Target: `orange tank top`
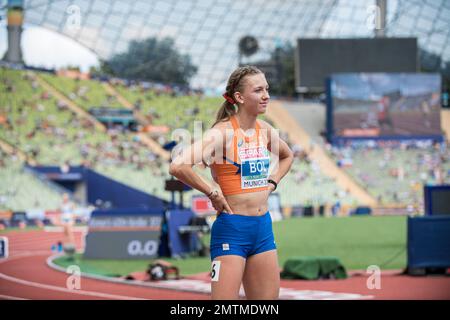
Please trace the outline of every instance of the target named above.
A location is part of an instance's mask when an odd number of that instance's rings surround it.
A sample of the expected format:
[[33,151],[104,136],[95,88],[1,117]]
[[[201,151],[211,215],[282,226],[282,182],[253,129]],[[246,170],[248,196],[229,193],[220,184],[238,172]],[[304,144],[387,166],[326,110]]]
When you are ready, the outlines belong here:
[[232,116],[230,120],[234,130],[232,146],[233,153],[226,152],[221,163],[217,163],[217,159],[210,166],[212,173],[220,187],[224,195],[230,195],[267,190],[267,181],[269,173],[270,161],[270,154],[267,148],[267,143],[263,137],[260,137],[260,125],[256,120],[256,133],[251,137],[247,137],[241,129],[236,116]]

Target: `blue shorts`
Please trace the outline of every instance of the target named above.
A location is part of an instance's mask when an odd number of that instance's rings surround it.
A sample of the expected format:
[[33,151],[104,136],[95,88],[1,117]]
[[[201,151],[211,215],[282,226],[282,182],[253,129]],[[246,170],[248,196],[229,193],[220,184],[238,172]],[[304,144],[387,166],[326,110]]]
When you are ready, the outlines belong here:
[[250,256],[270,250],[276,249],[272,227],[272,219],[268,210],[264,215],[258,216],[247,216],[235,214],[221,213],[214,222],[211,231],[210,254],[213,261],[217,256],[227,255],[239,255],[246,259]]

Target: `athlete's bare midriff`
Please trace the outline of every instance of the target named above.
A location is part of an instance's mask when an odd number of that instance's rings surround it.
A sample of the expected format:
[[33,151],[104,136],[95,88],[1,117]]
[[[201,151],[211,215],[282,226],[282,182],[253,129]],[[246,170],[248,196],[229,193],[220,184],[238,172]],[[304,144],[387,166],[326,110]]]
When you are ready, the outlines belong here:
[[226,199],[230,207],[234,214],[254,216],[261,215],[265,214],[268,210],[267,200],[268,196],[269,190],[260,191],[249,193],[230,195],[225,196]]

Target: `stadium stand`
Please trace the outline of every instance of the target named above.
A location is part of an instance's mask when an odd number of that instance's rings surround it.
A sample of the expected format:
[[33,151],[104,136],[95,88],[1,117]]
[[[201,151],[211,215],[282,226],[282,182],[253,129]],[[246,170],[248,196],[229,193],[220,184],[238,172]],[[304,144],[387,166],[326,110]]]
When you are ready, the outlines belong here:
[[[399,140],[376,144],[375,142],[350,144],[346,147],[331,146],[323,137],[325,118],[325,106],[318,102],[306,101],[301,103],[284,103],[283,107],[293,116],[310,137],[315,146],[321,146],[336,165],[372,196],[377,200],[377,206],[406,207],[414,207],[419,213],[423,205],[423,184],[449,183],[449,157],[448,142],[432,144],[431,142],[403,141]],[[442,126],[445,132],[446,120],[448,110],[441,110],[441,117]]]
[[[163,189],[164,181],[169,178],[167,162],[148,148],[143,142],[146,136],[141,132],[130,132],[119,127],[102,132],[80,113],[69,107],[65,100],[56,98],[41,84],[46,83],[78,105],[86,112],[92,104],[99,104],[111,107],[119,107],[127,101],[147,118],[153,127],[167,127],[166,132],[148,132],[161,146],[170,141],[173,130],[177,128],[186,128],[192,135],[194,128],[194,120],[200,121],[204,130],[210,127],[214,120],[216,111],[222,100],[216,97],[206,97],[194,92],[187,93],[167,86],[154,85],[150,86],[145,83],[135,83],[127,85],[124,81],[115,80],[106,85],[94,80],[82,80],[66,79],[50,74],[13,70],[2,68],[1,92],[5,93],[2,102],[6,107],[6,122],[12,124],[0,126],[0,137],[18,148],[39,164],[52,165],[77,165],[82,164],[125,184],[160,197],[166,200],[171,200],[171,194]],[[353,204],[358,202],[336,185],[335,181],[323,175],[319,166],[314,162],[299,155],[285,184],[280,186],[283,206],[292,206],[306,204],[332,204],[339,200],[344,203]],[[109,95],[105,93],[107,86],[111,86],[118,94],[109,91]],[[184,198],[184,206],[190,205],[190,196]],[[203,176],[208,177],[206,170],[198,170]],[[200,194],[196,191],[189,191],[188,195]]]
[[[171,194],[163,189],[164,181],[169,178],[166,158],[148,148],[147,137],[160,148],[172,140],[172,132],[177,128],[185,128],[192,134],[194,130],[194,120],[201,122],[203,130],[209,128],[213,123],[220,98],[203,96],[197,92],[186,92],[173,87],[114,79],[107,83],[101,83],[95,80],[79,80],[66,78],[48,73],[39,73],[2,68],[0,88],[5,112],[1,114],[0,138],[4,144],[12,146],[25,154],[29,161],[34,160],[39,164],[56,165],[83,164],[123,183],[167,200],[171,200]],[[421,207],[423,184],[449,183],[449,151],[446,143],[433,146],[420,144],[416,146],[404,144],[338,148],[332,147],[322,139],[324,114],[316,103],[284,103],[283,107],[298,120],[302,134],[288,134],[292,127],[272,113],[278,110],[278,102],[274,101],[266,119],[277,127],[283,128],[282,134],[297,155],[291,171],[279,188],[283,206],[315,205],[340,203],[353,206],[364,204],[387,206],[408,206]],[[99,130],[99,125],[68,105],[70,100],[85,113],[91,106],[98,105],[117,108],[124,106],[138,112],[147,121],[149,132],[132,132],[120,127]],[[317,155],[317,149],[325,150],[325,160]],[[331,175],[326,161],[334,163]],[[189,206],[190,197],[184,197],[184,205]],[[198,191],[188,191],[189,195],[196,195]],[[199,170],[207,178],[206,170]]]
[[[147,147],[142,145],[138,136],[134,133],[122,134],[120,129],[110,129],[104,133],[96,129],[90,122],[76,116],[63,101],[56,99],[43,89],[30,73],[21,71],[2,69],[1,91],[4,98],[1,102],[5,107],[5,122],[0,128],[0,138],[17,147],[39,163],[44,165],[82,164],[90,167],[94,165],[128,165],[132,168],[140,168],[146,163],[151,163],[155,156]],[[150,161],[146,161],[148,157]]]
[[91,115],[87,111],[80,107],[73,101],[51,85],[38,75],[36,75],[36,79],[38,83],[42,86],[44,90],[48,91],[48,93],[53,95],[59,102],[59,104],[64,104],[64,105],[82,118],[85,119],[95,125],[98,130],[105,131],[105,126],[98,121]]
[[268,117],[273,119],[278,126],[282,126],[288,130],[290,140],[295,142],[297,148],[301,147],[320,167],[323,173],[332,179],[335,180],[338,185],[348,193],[352,194],[357,199],[360,204],[369,205],[376,205],[376,201],[374,198],[340,170],[335,165],[327,155],[320,145],[314,143],[308,134],[293,118],[280,103],[272,105],[268,112]]
[[327,146],[329,153],[340,167],[352,176],[356,181],[377,198],[379,205],[386,205],[423,206],[423,184],[433,185],[450,183],[450,152],[447,142],[433,144],[429,143],[409,143],[404,141],[398,142],[372,144],[339,148]]
[[43,73],[39,75],[46,81],[78,105],[83,107],[87,112],[91,106],[98,106],[121,107],[121,105],[113,95],[109,95],[103,88],[101,83],[97,81],[92,81],[84,79],[74,79],[66,77],[56,77],[50,74],[45,74]]
[[37,210],[56,209],[60,206],[62,199],[62,194],[52,186],[47,181],[40,179],[24,168],[23,163],[18,157],[8,155],[0,150],[0,181],[3,181],[0,184],[0,211],[8,210],[19,211],[27,211],[33,209]]

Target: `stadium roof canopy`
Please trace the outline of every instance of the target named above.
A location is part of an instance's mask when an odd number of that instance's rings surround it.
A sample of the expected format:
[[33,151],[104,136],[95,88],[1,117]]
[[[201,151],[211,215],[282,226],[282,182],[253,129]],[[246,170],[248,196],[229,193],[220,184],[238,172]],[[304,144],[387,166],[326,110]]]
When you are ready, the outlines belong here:
[[[373,18],[375,0],[356,1],[350,0],[146,0],[125,1],[119,0],[25,0],[25,23],[40,26],[56,31],[74,39],[94,52],[101,58],[109,58],[113,54],[125,51],[130,40],[141,39],[152,36],[161,37],[173,37],[180,52],[191,56],[193,63],[199,67],[197,75],[193,78],[192,85],[196,87],[215,87],[225,83],[228,75],[238,64],[238,41],[242,36],[251,35],[257,38],[260,48],[264,48],[251,58],[255,60],[265,59],[276,46],[289,42],[294,45],[297,38],[335,38],[374,37]],[[443,60],[450,61],[450,1],[442,0],[387,0],[386,37],[418,37],[419,46],[435,54]],[[421,62],[431,69],[437,69],[441,63],[439,58]]]

